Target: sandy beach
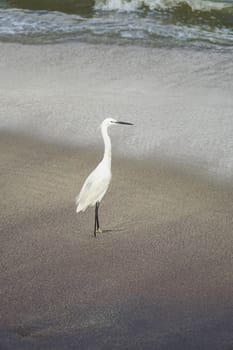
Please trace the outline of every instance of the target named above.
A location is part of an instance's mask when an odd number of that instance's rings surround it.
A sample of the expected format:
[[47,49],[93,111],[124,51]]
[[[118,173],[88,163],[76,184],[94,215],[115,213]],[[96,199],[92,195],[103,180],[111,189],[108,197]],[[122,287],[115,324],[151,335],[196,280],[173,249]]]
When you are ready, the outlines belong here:
[[[165,50],[146,49],[67,44],[42,46],[27,46],[12,44],[0,44],[1,53],[0,70],[1,112],[0,158],[1,190],[0,213],[1,245],[0,250],[0,348],[4,350],[96,349],[229,350],[233,347],[232,276],[233,187],[229,184],[231,169],[224,166],[230,158],[230,124],[219,124],[219,132],[212,133],[220,114],[226,122],[232,108],[232,83],[230,75],[232,64],[228,55],[182,51],[178,54],[173,50],[168,58]],[[104,232],[95,239],[93,235],[94,212],[91,208],[80,215],[75,214],[74,200],[85,178],[102,157],[102,141],[98,125],[104,117],[117,115],[127,121],[133,121],[136,125],[129,129],[114,129],[111,133],[114,148],[112,184],[100,208],[100,219]],[[204,153],[197,159],[198,139],[186,149],[191,134],[196,135],[199,111],[204,116],[212,112],[211,120],[202,123],[199,141]],[[176,127],[170,116],[181,117],[170,144],[165,147],[165,126]],[[192,117],[197,116],[190,128],[182,127],[187,110]],[[213,176],[213,169],[222,168],[226,174],[220,178]],[[224,153],[219,144],[226,130]],[[160,126],[164,141],[156,142]],[[182,56],[185,70],[177,69]],[[154,117],[156,105],[161,119]],[[205,146],[213,149],[213,153],[205,153]],[[154,63],[163,62],[162,67]]]

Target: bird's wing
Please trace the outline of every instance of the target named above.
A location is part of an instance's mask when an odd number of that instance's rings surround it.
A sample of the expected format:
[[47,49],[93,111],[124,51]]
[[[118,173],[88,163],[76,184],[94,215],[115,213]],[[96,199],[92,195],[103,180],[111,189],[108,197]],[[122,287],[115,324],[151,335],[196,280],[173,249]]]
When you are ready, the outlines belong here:
[[83,185],[80,192],[76,198],[76,204],[78,205],[81,199],[82,198],[83,198],[85,193],[89,192],[90,189],[92,184],[92,179],[91,177],[92,173],[91,173],[86,180]]
[[87,179],[86,180],[79,194],[76,199],[76,205],[78,205],[78,211],[85,210],[88,206],[93,205],[98,201],[101,200],[107,190],[108,187],[111,179],[111,176],[100,177],[96,176],[96,173],[91,173]]

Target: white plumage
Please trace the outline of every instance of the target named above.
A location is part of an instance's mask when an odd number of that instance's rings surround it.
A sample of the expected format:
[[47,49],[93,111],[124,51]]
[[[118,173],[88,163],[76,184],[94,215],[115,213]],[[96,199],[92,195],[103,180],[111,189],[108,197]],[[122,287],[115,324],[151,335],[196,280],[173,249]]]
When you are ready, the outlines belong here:
[[111,118],[107,118],[102,122],[101,126],[101,130],[104,142],[105,149],[104,150],[104,155],[102,161],[98,165],[90,174],[85,181],[81,190],[79,194],[76,199],[76,203],[77,207],[76,212],[85,211],[87,207],[96,205],[95,216],[95,225],[94,234],[96,237],[96,232],[100,231],[99,226],[98,211],[99,203],[103,198],[109,186],[111,179],[111,142],[110,138],[108,134],[108,127],[111,125],[123,124],[130,125],[134,125],[131,123],[121,122]]
[[96,203],[101,201],[105,194],[107,190],[111,180],[111,169],[106,165],[103,159],[101,162],[88,177],[84,183],[79,195],[77,196],[76,201],[77,208],[76,212],[85,211],[88,206],[94,206]]

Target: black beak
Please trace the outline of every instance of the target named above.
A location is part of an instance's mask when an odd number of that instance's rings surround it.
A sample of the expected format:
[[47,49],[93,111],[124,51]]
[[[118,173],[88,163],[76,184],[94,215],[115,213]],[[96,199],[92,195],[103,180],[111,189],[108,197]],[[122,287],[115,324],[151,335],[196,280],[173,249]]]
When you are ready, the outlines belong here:
[[127,122],[117,121],[116,124],[130,125],[134,125],[131,123]]

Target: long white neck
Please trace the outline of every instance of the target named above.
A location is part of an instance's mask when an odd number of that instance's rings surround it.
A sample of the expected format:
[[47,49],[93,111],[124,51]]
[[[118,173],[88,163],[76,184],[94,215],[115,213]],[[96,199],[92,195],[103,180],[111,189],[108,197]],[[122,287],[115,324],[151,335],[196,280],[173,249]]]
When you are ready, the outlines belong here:
[[111,141],[107,131],[107,127],[105,126],[101,126],[101,129],[104,142],[104,151],[103,162],[105,162],[111,169],[111,155],[112,157],[111,150]]

